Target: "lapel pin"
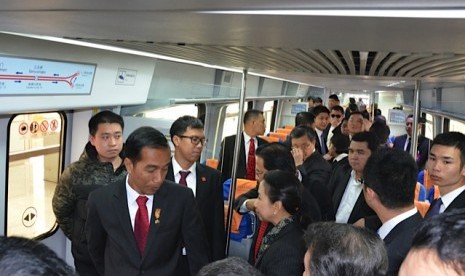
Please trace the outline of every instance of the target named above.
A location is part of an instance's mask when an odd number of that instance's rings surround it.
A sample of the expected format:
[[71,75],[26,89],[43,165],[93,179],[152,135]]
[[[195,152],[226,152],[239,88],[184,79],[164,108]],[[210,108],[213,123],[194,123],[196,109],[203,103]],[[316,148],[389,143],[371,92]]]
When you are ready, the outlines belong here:
[[156,208],[154,213],[155,219],[155,224],[158,224],[160,221],[159,222],[161,210],[160,208]]

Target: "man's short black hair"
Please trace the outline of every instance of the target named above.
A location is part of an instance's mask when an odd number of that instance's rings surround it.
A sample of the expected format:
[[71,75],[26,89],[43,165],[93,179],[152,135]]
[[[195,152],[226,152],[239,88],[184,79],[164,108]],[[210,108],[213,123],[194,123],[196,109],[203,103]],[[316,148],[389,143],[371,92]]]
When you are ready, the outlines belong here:
[[330,114],[330,110],[325,106],[322,105],[314,107],[312,111],[316,118],[320,113],[327,113],[328,115]]
[[0,275],[28,275],[51,276],[67,276],[76,275],[73,269],[57,256],[56,253],[45,245],[33,240],[20,237],[0,237]]
[[363,181],[365,185],[373,190],[377,195],[380,201],[386,208],[395,209],[412,206],[414,201],[418,170],[415,160],[407,152],[393,148],[381,148],[372,154],[367,161],[363,173]]
[[125,156],[131,160],[134,164],[141,159],[141,153],[144,147],[155,149],[165,149],[170,150],[168,142],[165,136],[159,131],[152,127],[145,126],[137,129],[130,134],[126,141],[125,148]]
[[362,142],[366,142],[371,152],[372,153],[373,153],[378,149],[379,145],[379,141],[377,137],[374,133],[363,131],[365,132],[361,132],[354,134],[351,141]]
[[378,235],[364,228],[359,228],[349,224],[341,224],[333,222],[317,222],[309,225],[304,235],[304,238],[311,257],[309,267],[311,276],[347,275],[368,276],[383,275],[387,272],[388,264],[387,254],[384,243]]
[[337,95],[335,94],[331,94],[331,96],[330,94],[328,98],[331,99],[332,99],[339,102],[339,99]]
[[335,148],[337,150],[335,150],[337,154],[348,153],[348,149],[350,145],[350,140],[348,136],[340,133],[336,133],[331,137],[330,142]]
[[89,133],[94,137],[98,129],[98,125],[100,124],[109,123],[109,124],[116,123],[120,125],[122,130],[124,130],[124,122],[123,118],[119,115],[113,112],[108,110],[104,110],[92,116],[88,123]]
[[426,249],[435,252],[438,256],[440,260],[448,266],[452,267],[457,273],[461,275],[465,274],[465,209],[456,209],[451,211],[436,215],[424,221],[421,225],[413,239],[412,244],[411,251]]
[[304,125],[311,125],[314,123],[315,115],[311,112],[306,111],[304,112],[298,112],[295,118],[295,126]]
[[293,140],[291,139],[296,139],[300,138],[304,136],[307,136],[310,141],[316,141],[317,134],[316,133],[311,127],[303,125],[302,125],[295,127],[290,133],[291,141]]
[[204,126],[201,120],[195,117],[187,115],[180,117],[174,121],[170,128],[170,132],[171,140],[172,142],[174,136],[182,136],[187,130],[187,128],[198,129],[203,130]]
[[228,258],[216,261],[209,264],[205,266],[198,272],[197,276],[241,276],[245,275],[250,276],[262,276],[263,274],[256,268],[241,258],[237,257],[228,257]]

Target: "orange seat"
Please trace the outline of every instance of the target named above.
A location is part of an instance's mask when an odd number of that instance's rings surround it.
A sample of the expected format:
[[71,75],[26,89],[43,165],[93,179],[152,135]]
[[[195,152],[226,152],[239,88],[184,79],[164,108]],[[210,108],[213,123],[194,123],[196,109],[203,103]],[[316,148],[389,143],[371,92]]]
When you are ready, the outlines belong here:
[[206,161],[206,165],[209,167],[216,169],[218,168],[218,166],[219,160],[215,159],[207,159]]
[[292,130],[294,127],[293,125],[285,125],[285,127],[283,128],[290,129]]
[[421,215],[423,217],[425,216],[430,206],[430,203],[427,201],[419,201],[415,200],[414,202],[415,206],[416,207],[418,211]]
[[[239,178],[236,182],[236,186],[235,199],[236,199],[243,194],[256,187],[257,183],[256,180],[241,179]],[[239,227],[242,219],[242,215],[240,214],[235,210],[234,209],[231,224],[231,232],[235,233],[239,233]],[[225,213],[225,224],[228,212],[228,206],[226,203],[224,207]]]
[[285,133],[281,133],[271,132],[269,135],[269,137],[276,137],[282,140],[283,141],[285,141],[287,138],[287,134]]
[[258,136],[262,139],[263,139],[269,143],[275,142],[279,142],[279,138],[277,137],[262,136]]
[[292,130],[293,129],[279,128],[275,131],[278,133],[284,133],[288,135]]

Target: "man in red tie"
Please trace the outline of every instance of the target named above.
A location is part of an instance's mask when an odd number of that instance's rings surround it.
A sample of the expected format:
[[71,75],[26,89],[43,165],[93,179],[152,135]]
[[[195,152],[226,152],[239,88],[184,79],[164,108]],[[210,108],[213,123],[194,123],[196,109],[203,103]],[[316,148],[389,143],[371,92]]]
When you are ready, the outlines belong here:
[[[221,176],[220,172],[203,164],[198,163],[204,146],[206,142],[203,123],[197,118],[185,115],[175,120],[171,126],[170,131],[171,140],[174,146],[174,155],[170,164],[166,179],[173,181],[190,188],[193,192],[203,220],[205,227],[212,257],[214,261],[225,258],[225,241],[223,187],[221,181]],[[183,271],[179,271],[177,275],[189,275],[189,271],[186,269]],[[187,259],[184,253],[183,259]]]
[[[244,124],[244,130],[242,134],[237,171],[236,174],[237,178],[255,179],[254,175],[255,169],[255,162],[254,158],[256,148],[261,145],[267,143],[266,141],[258,137],[259,135],[263,135],[265,131],[265,119],[262,111],[254,110],[253,109],[247,111],[244,116],[243,122]],[[223,183],[227,179],[231,178],[236,134],[225,138],[222,144],[219,161],[218,168],[222,173],[222,179]]]
[[171,160],[170,148],[164,135],[152,127],[141,127],[133,132],[126,141],[124,164],[128,172],[128,178],[97,190],[90,194],[87,206],[86,236],[90,255],[100,275],[175,275],[182,264],[181,255],[183,248],[186,250],[190,275],[194,275],[206,264],[211,261],[208,243],[203,222],[191,189],[165,180]]

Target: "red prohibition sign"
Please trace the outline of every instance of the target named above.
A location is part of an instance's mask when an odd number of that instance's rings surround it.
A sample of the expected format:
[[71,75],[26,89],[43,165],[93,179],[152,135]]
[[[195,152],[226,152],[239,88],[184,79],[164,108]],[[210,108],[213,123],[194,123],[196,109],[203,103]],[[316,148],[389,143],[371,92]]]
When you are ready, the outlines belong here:
[[24,122],[22,122],[19,127],[19,134],[21,135],[25,135],[28,131],[28,123]]
[[55,119],[53,119],[50,124],[50,129],[51,131],[55,131],[58,127],[58,121]]
[[47,132],[49,124],[47,120],[43,120],[40,125],[40,130],[43,132]]

